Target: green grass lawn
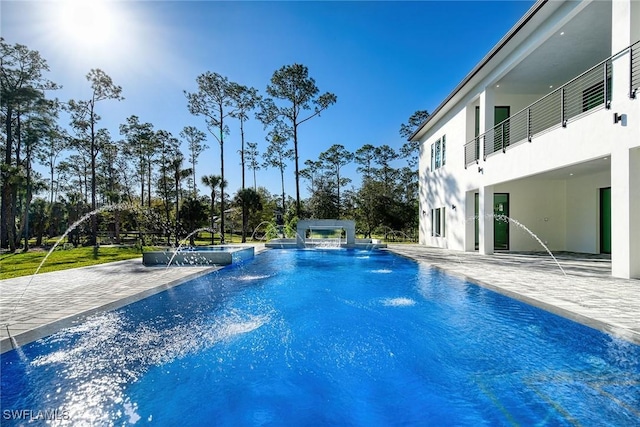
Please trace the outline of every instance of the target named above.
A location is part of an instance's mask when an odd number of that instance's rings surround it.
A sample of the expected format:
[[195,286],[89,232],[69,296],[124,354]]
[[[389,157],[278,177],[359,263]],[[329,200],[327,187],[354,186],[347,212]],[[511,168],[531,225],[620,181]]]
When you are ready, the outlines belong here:
[[[133,258],[141,257],[141,253],[139,248],[127,247],[110,247],[100,246],[96,255],[93,247],[85,247],[62,250],[55,250],[47,259],[39,272],[48,272],[105,263]],[[33,274],[47,254],[47,251],[30,251],[26,253],[18,252],[11,254],[6,254],[0,255],[0,280],[5,279]]]

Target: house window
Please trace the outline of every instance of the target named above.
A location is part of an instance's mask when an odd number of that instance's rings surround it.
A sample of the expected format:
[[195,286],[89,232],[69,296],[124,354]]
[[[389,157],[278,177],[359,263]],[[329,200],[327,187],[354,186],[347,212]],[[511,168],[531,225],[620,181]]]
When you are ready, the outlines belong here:
[[435,164],[434,149],[434,145],[436,144],[431,144],[431,169],[432,171],[435,170]]
[[446,137],[447,136],[443,135],[442,140],[442,166],[445,166],[446,162]]
[[[582,91],[582,111],[585,112],[600,105],[604,104],[605,98],[605,82],[601,81]],[[606,101],[611,101],[611,77],[608,77],[606,83]]]
[[446,231],[445,221],[446,216],[445,209],[447,209],[443,207],[441,208],[431,209],[432,227],[432,231],[431,235],[435,237],[445,237]]
[[445,165],[446,163],[446,136],[441,137],[443,138],[437,140],[435,143],[431,144],[431,171],[435,170]]

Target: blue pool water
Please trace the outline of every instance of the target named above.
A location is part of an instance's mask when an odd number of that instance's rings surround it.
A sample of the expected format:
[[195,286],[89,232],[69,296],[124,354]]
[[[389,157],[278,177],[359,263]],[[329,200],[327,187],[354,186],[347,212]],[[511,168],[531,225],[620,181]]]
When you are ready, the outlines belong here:
[[640,426],[640,347],[513,300],[387,252],[347,250],[274,250],[117,310],[93,316],[87,321],[2,356],[2,425],[26,424],[17,418],[54,416],[61,425],[251,425],[492,425]]

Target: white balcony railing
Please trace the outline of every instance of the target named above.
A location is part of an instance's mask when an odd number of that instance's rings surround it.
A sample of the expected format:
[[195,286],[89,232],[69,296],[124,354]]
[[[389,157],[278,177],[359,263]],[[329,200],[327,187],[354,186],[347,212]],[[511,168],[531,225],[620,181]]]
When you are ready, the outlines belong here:
[[464,147],[465,167],[479,162],[482,147],[483,160],[499,151],[505,153],[508,149],[527,141],[531,142],[537,136],[558,127],[565,127],[572,121],[602,108],[609,108],[611,97],[612,62],[614,58],[628,52],[631,56],[630,66],[629,97],[635,98],[640,86],[640,41],[601,62],[535,102],[511,116],[479,136],[466,143]]

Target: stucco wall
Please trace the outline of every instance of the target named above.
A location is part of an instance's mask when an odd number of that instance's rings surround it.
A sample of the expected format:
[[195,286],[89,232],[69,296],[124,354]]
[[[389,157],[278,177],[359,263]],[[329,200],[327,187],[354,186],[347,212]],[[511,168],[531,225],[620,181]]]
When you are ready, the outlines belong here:
[[599,253],[600,242],[599,235],[599,189],[609,187],[611,182],[609,171],[601,173],[580,177],[567,180],[567,216],[567,239],[566,250],[570,251],[590,253]]
[[[509,201],[510,217],[524,225],[552,250],[565,250],[566,200],[565,180],[560,180],[532,179],[533,180],[522,180],[494,186],[494,193],[509,193]],[[539,251],[543,249],[539,243],[527,232],[522,228],[512,223],[509,228],[510,251]]]
[[631,31],[631,43],[640,40],[640,1],[631,1],[631,25],[630,23]]

